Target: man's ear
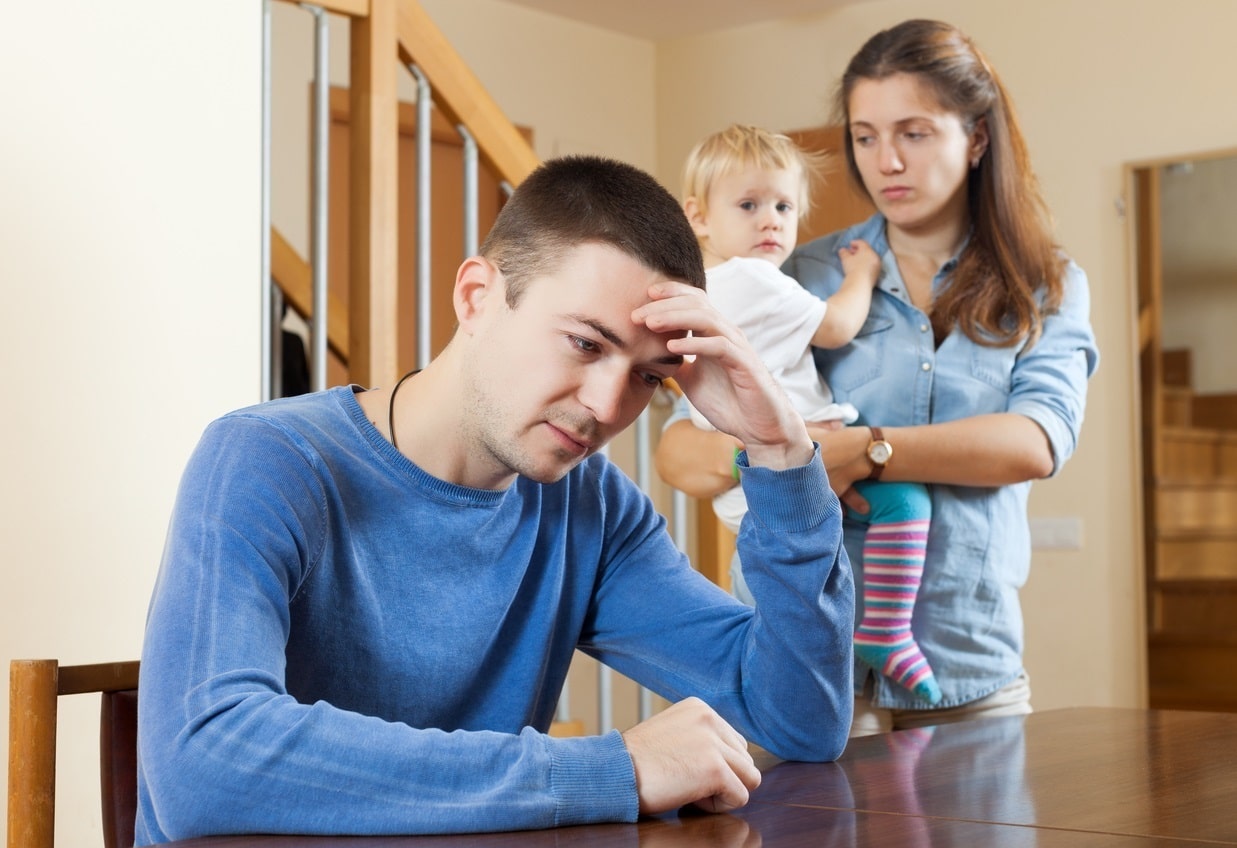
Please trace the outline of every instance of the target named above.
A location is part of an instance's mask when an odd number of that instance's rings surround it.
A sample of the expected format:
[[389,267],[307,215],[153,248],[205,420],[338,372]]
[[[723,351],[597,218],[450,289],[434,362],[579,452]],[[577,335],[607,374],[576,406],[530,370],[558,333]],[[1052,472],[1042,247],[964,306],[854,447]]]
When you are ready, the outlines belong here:
[[682,206],[695,235],[699,238],[708,236],[707,224],[703,210],[703,206],[695,196],[686,198]]
[[493,263],[481,256],[475,255],[468,258],[459,266],[453,292],[453,302],[459,328],[465,332],[469,332],[483,314],[486,308],[496,302],[501,303],[505,302],[505,282],[501,273]]

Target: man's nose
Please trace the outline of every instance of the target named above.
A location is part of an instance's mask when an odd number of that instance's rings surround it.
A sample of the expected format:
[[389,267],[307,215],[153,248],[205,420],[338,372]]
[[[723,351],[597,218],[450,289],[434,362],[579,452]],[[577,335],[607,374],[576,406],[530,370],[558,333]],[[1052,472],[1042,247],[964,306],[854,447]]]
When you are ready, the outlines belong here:
[[627,392],[629,376],[626,367],[619,367],[616,363],[614,367],[595,367],[582,386],[578,395],[580,401],[600,424],[611,425],[618,421],[624,407]]

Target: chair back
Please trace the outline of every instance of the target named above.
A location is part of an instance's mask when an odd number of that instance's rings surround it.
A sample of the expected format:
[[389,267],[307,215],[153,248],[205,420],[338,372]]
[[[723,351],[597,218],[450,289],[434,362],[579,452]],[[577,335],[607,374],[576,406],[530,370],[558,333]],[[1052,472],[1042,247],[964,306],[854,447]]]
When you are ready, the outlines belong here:
[[56,736],[58,696],[101,692],[100,735],[100,771],[104,845],[109,848],[133,845],[136,807],[138,661],[62,667],[57,660],[13,660],[10,664],[10,712],[7,803],[8,819],[7,848],[54,848]]

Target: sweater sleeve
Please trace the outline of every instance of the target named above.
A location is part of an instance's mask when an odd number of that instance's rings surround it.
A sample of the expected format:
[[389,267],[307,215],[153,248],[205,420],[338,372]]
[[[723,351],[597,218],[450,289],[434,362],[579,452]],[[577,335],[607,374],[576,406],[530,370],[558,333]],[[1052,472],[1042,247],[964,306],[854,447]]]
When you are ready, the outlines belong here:
[[745,574],[756,601],[755,609],[742,604],[687,566],[650,505],[631,507],[641,518],[608,516],[608,534],[621,524],[639,529],[615,534],[611,555],[596,596],[592,632],[587,635],[585,650],[671,701],[697,695],[753,742],[783,759],[826,761],[839,757],[847,739],[853,708],[852,684],[854,591],[851,569],[842,544],[840,504],[830,488],[818,451],[810,464],[782,471],[745,467],[741,479],[750,506],[737,538]]
[[[600,821],[634,821],[639,809],[632,766],[619,734],[558,740],[527,727],[517,733],[415,727],[354,712],[324,702],[302,703],[287,693],[285,649],[298,588],[322,556],[326,520],[324,480],[313,454],[291,434],[264,422],[231,418],[208,429],[183,478],[149,612],[141,665],[137,844],[229,833],[370,834],[473,832],[536,828]],[[349,674],[338,662],[331,673]]]

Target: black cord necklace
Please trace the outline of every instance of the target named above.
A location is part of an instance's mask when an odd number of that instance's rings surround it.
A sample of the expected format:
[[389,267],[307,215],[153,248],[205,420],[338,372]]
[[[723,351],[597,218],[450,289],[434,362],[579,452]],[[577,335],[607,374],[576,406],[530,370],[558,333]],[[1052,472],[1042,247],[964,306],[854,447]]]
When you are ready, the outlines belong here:
[[392,390],[389,400],[388,425],[392,443],[394,447],[398,450],[398,444],[396,438],[394,423],[394,403],[396,394],[405,381],[410,377],[418,373],[422,369],[415,369],[403,375]]

